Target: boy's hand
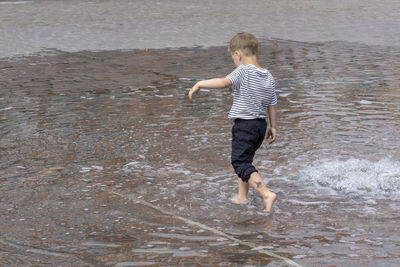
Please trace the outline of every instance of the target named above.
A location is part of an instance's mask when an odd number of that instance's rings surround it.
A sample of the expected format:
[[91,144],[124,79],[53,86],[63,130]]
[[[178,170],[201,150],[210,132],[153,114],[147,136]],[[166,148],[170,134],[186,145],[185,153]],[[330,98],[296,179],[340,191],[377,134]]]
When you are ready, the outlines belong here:
[[189,92],[188,96],[189,100],[192,100],[192,97],[195,92],[197,94],[200,90],[200,88],[197,83],[191,88],[191,90]]
[[269,144],[273,144],[271,143],[275,142],[276,138],[276,129],[274,128],[270,128],[267,133],[267,139],[272,139],[269,142]]
[[192,100],[192,97],[194,93],[198,93],[200,90],[200,88],[209,89],[223,89],[232,86],[232,82],[227,78],[212,78],[214,79],[203,80],[196,83],[191,89],[188,94],[189,100]]

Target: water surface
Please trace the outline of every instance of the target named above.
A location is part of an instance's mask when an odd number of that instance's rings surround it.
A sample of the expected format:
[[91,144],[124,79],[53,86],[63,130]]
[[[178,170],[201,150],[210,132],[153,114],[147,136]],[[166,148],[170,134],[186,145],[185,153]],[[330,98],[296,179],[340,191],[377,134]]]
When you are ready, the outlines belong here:
[[294,260],[305,266],[374,266],[379,265],[394,266],[400,262],[400,239],[398,207],[400,203],[400,155],[398,143],[400,139],[400,79],[399,70],[400,54],[396,48],[354,44],[342,42],[306,43],[274,40],[262,42],[260,63],[271,71],[278,81],[279,114],[278,141],[271,146],[264,144],[258,152],[255,161],[265,182],[278,196],[273,214],[262,214],[263,201],[252,190],[247,204],[235,205],[228,201],[236,192],[236,178],[229,162],[232,123],[226,118],[233,98],[229,90],[202,90],[191,103],[187,99],[188,89],[198,80],[228,74],[234,67],[224,47],[68,53],[49,49],[45,54],[1,61],[0,102],[1,238],[1,260],[6,265],[109,265],[114,266],[171,265],[221,265],[285,266],[284,262],[259,254],[257,250],[242,246],[147,207],[110,193],[133,194],[167,211],[204,224]]

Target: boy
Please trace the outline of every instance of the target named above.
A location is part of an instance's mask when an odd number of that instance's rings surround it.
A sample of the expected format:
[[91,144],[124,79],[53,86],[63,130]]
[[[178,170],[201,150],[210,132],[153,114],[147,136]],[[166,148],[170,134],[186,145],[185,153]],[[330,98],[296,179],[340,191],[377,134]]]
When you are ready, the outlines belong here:
[[232,144],[231,163],[238,177],[238,195],[231,200],[238,204],[247,200],[248,190],[250,185],[260,194],[264,201],[265,205],[264,211],[270,212],[277,196],[266,187],[257,170],[252,164],[255,152],[261,145],[265,137],[267,127],[266,116],[267,109],[270,126],[267,135],[270,144],[274,142],[276,138],[276,109],[277,100],[275,92],[275,84],[274,79],[268,70],[264,69],[259,65],[257,60],[258,54],[258,42],[254,35],[247,33],[239,33],[233,37],[229,44],[228,51],[232,57],[236,68],[233,72],[224,78],[217,78],[200,81],[193,86],[189,92],[189,99],[191,100],[194,93],[198,93],[200,88],[215,89],[232,88],[233,92],[233,102],[228,118],[234,121],[234,125],[232,129]]

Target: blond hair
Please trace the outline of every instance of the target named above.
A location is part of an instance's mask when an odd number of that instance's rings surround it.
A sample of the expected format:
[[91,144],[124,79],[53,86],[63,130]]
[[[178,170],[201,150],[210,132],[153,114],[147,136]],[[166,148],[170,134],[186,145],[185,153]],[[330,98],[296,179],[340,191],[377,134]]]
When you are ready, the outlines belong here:
[[231,40],[228,47],[228,51],[231,55],[235,53],[235,51],[241,50],[246,56],[258,56],[258,41],[256,37],[252,34],[243,32],[236,34]]

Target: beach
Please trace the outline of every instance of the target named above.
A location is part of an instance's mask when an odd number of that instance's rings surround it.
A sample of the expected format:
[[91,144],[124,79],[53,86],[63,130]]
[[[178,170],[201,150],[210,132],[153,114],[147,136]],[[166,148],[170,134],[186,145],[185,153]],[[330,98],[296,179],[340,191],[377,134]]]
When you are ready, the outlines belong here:
[[[398,147],[400,136],[400,92],[399,5],[396,1],[281,1],[277,2],[237,1],[173,1],[0,1],[0,191],[0,266],[371,266],[398,266],[400,262],[400,235],[398,209],[400,202],[400,153]],[[278,140],[272,145],[264,144],[257,153],[255,163],[268,187],[279,195],[272,214],[262,213],[263,201],[251,190],[248,202],[239,206],[228,201],[236,192],[236,176],[230,164],[230,143],[232,122],[226,118],[233,99],[231,90],[202,90],[191,103],[187,98],[188,89],[198,80],[226,76],[235,68],[226,46],[232,36],[239,31],[252,31],[260,40],[260,64],[268,69],[277,81],[276,91],[279,103]]]

